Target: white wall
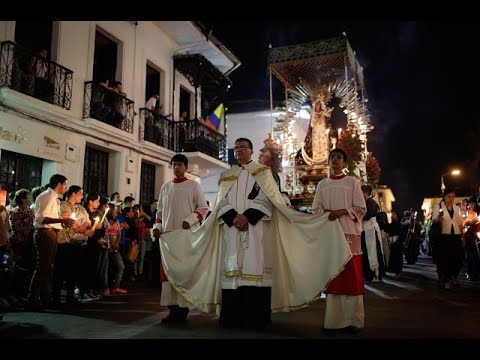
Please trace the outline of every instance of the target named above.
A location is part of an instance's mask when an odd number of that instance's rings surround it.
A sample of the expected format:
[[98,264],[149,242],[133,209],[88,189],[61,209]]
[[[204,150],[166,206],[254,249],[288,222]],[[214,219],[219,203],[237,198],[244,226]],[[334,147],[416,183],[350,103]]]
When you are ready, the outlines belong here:
[[[258,161],[259,152],[264,146],[263,140],[267,139],[269,133],[271,133],[272,125],[275,127],[276,123],[276,119],[279,115],[278,111],[273,113],[273,121],[270,110],[262,110],[262,111],[239,113],[228,113],[227,122],[227,148],[233,148],[236,138],[243,137],[249,138],[252,142],[254,151],[253,159]],[[297,116],[294,130],[297,135],[300,143],[305,139],[310,121],[310,114],[303,110]]]
[[[19,126],[26,131],[28,140],[18,142],[0,139],[0,148],[45,159],[42,183],[46,183],[53,173],[61,173],[68,177],[70,184],[82,184],[85,152],[88,143],[110,153],[108,192],[118,191],[122,194],[131,193],[138,198],[140,189],[140,174],[142,158],[156,166],[156,179],[155,190],[157,195],[163,182],[173,179],[173,174],[168,165],[173,154],[170,150],[138,141],[139,116],[135,117],[133,134],[128,133],[91,119],[83,120],[84,95],[85,81],[92,81],[95,44],[95,34],[97,27],[120,43],[119,50],[120,59],[117,64],[117,80],[121,81],[129,99],[135,101],[135,113],[145,105],[146,65],[148,60],[163,71],[164,80],[163,99],[160,99],[165,114],[172,112],[178,117],[181,85],[194,94],[195,90],[184,76],[173,70],[173,51],[180,47],[156,25],[148,21],[140,21],[136,27],[131,21],[59,21],[55,26],[52,44],[52,60],[73,71],[71,110],[63,109],[9,89],[1,89],[0,94],[1,100],[8,98],[14,102],[17,111],[29,110],[30,118],[24,117],[10,108],[3,108],[0,104],[0,126],[5,131],[16,133]],[[0,40],[14,40],[15,21],[0,21]],[[127,171],[128,158],[134,161],[134,172]],[[192,95],[190,114],[194,114],[194,99]],[[174,103],[172,103],[174,81],[175,83]],[[53,143],[47,144],[45,138],[51,139]],[[197,110],[200,115],[200,98]],[[126,184],[129,177],[131,184]]]

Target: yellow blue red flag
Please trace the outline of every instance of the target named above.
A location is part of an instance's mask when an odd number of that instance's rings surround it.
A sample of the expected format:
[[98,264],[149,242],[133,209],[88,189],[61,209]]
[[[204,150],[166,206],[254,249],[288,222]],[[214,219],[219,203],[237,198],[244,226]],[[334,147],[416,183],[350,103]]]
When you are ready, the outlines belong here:
[[205,125],[218,132],[223,134],[224,132],[225,116],[224,105],[222,102],[205,120],[204,125]]

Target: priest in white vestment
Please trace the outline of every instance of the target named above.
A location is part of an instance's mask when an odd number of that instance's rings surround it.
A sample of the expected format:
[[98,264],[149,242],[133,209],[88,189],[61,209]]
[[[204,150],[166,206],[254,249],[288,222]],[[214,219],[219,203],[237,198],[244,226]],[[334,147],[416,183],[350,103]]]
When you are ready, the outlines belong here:
[[235,182],[219,205],[217,214],[218,224],[223,225],[225,248],[225,259],[222,280],[222,306],[220,316],[220,325],[225,328],[236,328],[240,327],[261,329],[267,326],[271,320],[271,282],[272,272],[271,249],[271,239],[264,237],[265,223],[271,219],[273,205],[257,183],[253,175],[242,166],[251,163],[252,145],[249,139],[238,139],[235,144],[235,151],[240,171]]
[[366,211],[365,200],[359,182],[353,177],[344,175],[342,171],[347,164],[347,155],[343,150],[336,148],[329,153],[329,165],[331,169],[331,175],[318,183],[313,204],[314,213],[327,213],[330,221],[340,223],[353,255],[343,271],[330,283],[326,291],[326,309],[324,323],[324,330],[344,329],[351,332],[355,332],[364,327],[364,307],[363,303],[364,287],[363,269],[361,245],[362,219]]
[[210,215],[202,225],[194,231],[180,230],[162,234],[161,249],[163,267],[171,285],[189,301],[202,311],[220,313],[220,324],[225,327],[244,327],[260,329],[269,324],[271,312],[296,310],[312,303],[336,276],[342,272],[352,255],[339,222],[329,222],[327,214],[313,215],[298,212],[286,206],[269,167],[251,161],[253,149],[250,139],[240,138],[235,141],[235,152],[239,165],[234,165],[219,181],[219,190],[215,206]]
[[[164,184],[160,191],[157,206],[157,217],[155,227],[164,233],[180,229],[196,229],[204,218],[208,210],[208,206],[205,198],[199,183],[195,181],[187,179],[185,173],[188,167],[188,158],[181,154],[177,154],[171,159],[171,163],[174,173],[175,178],[171,181]],[[161,321],[167,323],[176,323],[185,321],[189,311],[189,302],[182,296],[170,285],[162,267],[160,272],[162,284],[161,301],[161,305],[169,307],[169,314]]]

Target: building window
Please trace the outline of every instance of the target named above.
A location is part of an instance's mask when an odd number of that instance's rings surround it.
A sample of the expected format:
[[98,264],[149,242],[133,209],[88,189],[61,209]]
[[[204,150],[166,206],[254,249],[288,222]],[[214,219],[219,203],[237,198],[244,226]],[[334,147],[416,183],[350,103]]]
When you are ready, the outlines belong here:
[[104,82],[109,81],[109,86],[111,86],[115,80],[121,80],[117,71],[117,61],[119,49],[118,50],[119,44],[111,38],[114,37],[98,27],[95,36],[95,47],[93,71],[93,82]]
[[141,173],[140,196],[140,204],[150,204],[150,201],[155,198],[155,171],[156,169],[154,165],[142,161],[141,169]]
[[34,187],[41,186],[43,159],[9,151],[1,149],[1,165],[0,184],[9,191],[12,191],[24,188],[30,190]]
[[[163,101],[164,101],[163,97],[164,95],[162,90],[164,85],[164,80],[165,76],[163,72],[156,67],[152,62],[147,61],[146,70],[146,84],[145,103],[154,95],[159,95],[159,99],[156,103],[156,108],[154,109],[158,112],[163,112]],[[162,108],[161,110],[160,105]]]
[[183,112],[187,112],[187,118],[182,121],[189,120],[196,118],[190,113],[191,105],[191,98],[192,94],[189,91],[182,87],[180,87],[180,105],[178,117],[179,120]]
[[108,195],[108,167],[109,153],[87,146],[85,154],[83,185],[84,193],[96,192],[102,196]]

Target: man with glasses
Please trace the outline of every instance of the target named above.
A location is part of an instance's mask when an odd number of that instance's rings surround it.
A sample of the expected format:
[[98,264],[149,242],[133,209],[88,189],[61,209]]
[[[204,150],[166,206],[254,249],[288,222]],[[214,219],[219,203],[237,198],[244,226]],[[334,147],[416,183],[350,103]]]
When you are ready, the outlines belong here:
[[315,300],[349,260],[351,254],[341,228],[338,222],[330,222],[326,216],[305,214],[288,208],[281,195],[270,168],[252,160],[253,148],[250,139],[240,138],[235,141],[235,152],[238,162],[219,181],[220,187],[214,209],[203,225],[194,232],[174,231],[161,237],[162,261],[171,284],[189,301],[204,312],[216,312],[220,314],[220,325],[225,328],[265,329],[270,323],[272,311],[290,311],[306,306]]

